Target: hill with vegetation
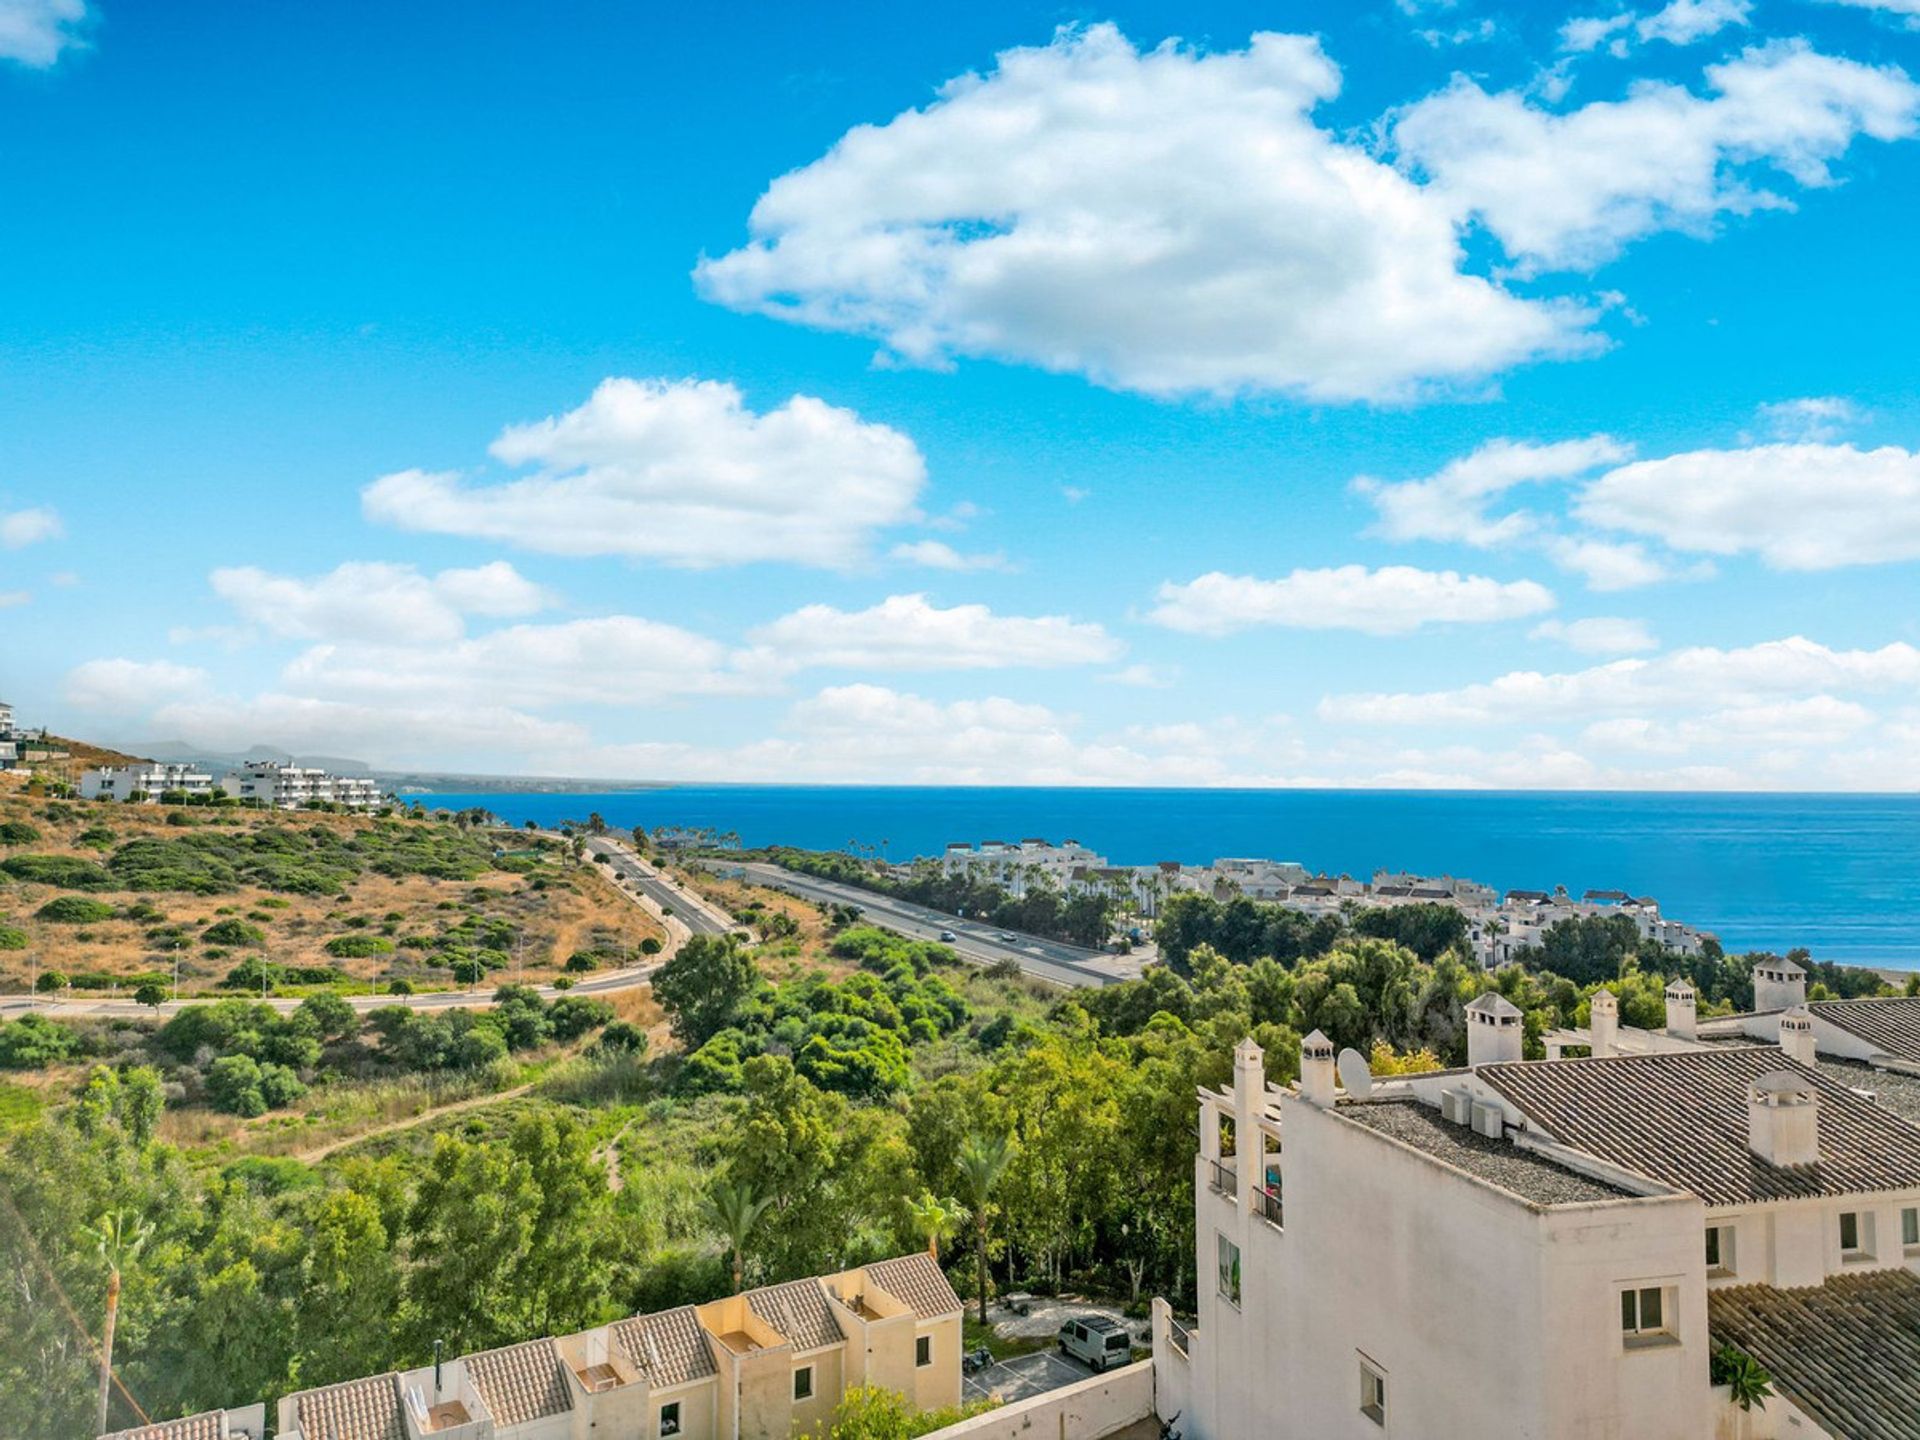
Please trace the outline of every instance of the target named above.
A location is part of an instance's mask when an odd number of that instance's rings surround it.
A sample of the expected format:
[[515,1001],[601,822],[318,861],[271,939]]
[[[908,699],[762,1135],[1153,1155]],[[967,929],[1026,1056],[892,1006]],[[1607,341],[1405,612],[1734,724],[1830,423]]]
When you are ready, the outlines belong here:
[[154,984],[187,996],[224,991],[301,993],[314,987],[354,990],[469,986],[498,979],[539,980],[630,962],[665,940],[661,925],[592,865],[579,865],[566,842],[399,812],[374,817],[311,811],[285,813],[221,806],[126,805],[0,795],[0,990],[96,994]]

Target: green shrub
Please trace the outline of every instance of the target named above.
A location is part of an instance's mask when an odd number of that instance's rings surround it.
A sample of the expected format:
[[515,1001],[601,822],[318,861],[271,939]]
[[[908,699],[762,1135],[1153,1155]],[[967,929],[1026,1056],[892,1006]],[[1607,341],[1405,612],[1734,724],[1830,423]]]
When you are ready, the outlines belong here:
[[40,838],[40,830],[25,821],[8,821],[0,824],[0,844],[9,846],[36,843]]
[[608,1002],[590,997],[566,995],[554,1000],[548,1010],[548,1021],[554,1037],[563,1041],[576,1039],[592,1029],[604,1026],[613,1020],[615,1012]]
[[329,954],[342,958],[364,958],[391,954],[395,948],[394,941],[385,937],[361,934],[336,936],[327,942],[324,948]]
[[85,891],[109,890],[115,888],[114,877],[105,869],[90,861],[72,857],[35,855],[20,855],[0,862],[0,870],[23,882],[44,884],[58,888]]
[[650,956],[659,953],[663,947],[661,941],[656,937],[649,936],[641,940],[639,948],[642,954]]
[[10,1023],[0,1023],[0,1069],[37,1069],[75,1055],[81,1048],[78,1035],[69,1027],[40,1015],[30,1013]]
[[263,929],[238,919],[225,919],[208,926],[202,933],[201,939],[204,944],[227,946],[242,946],[262,944],[267,937]]
[[25,932],[13,926],[0,924],[0,951],[17,951],[27,949],[30,939]]
[[407,980],[403,978],[397,978],[390,981],[386,990],[390,995],[403,996],[414,994],[414,986]]
[[106,902],[83,896],[72,895],[57,897],[43,905],[37,913],[37,918],[53,923],[70,924],[91,924],[113,919],[114,907]]

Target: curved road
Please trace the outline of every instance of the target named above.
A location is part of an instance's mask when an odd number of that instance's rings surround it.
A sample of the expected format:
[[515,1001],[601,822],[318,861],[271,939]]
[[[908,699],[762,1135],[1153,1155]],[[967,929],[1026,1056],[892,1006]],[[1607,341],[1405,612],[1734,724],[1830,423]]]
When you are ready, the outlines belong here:
[[1131,977],[1124,959],[1099,951],[1031,935],[1020,935],[864,889],[793,872],[775,865],[759,862],[704,861],[708,869],[740,871],[754,883],[792,893],[810,901],[858,906],[868,922],[916,939],[939,941],[942,932],[951,932],[956,938],[946,943],[965,959],[985,966],[1012,958],[1030,975],[1062,985],[1083,988],[1105,986]]

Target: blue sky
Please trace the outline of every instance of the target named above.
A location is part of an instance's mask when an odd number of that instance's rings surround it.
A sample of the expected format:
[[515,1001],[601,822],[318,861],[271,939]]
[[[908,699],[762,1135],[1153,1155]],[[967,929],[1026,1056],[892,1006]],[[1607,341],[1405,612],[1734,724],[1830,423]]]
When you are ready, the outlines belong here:
[[0,690],[28,720],[101,740],[280,745],[400,766],[659,779],[1881,789],[1920,784],[1920,398],[1913,383],[1920,142],[1920,2],[1379,3],[1062,7],[447,5],[283,7],[0,0]]

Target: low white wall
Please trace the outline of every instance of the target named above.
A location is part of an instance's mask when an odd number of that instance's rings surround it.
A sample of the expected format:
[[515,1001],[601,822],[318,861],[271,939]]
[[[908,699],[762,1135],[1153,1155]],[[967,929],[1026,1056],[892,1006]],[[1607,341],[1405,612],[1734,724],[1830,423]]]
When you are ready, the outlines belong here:
[[1044,1440],[1098,1440],[1154,1413],[1153,1362],[1146,1360],[1023,1401],[1001,1407],[929,1434],[926,1440]]

